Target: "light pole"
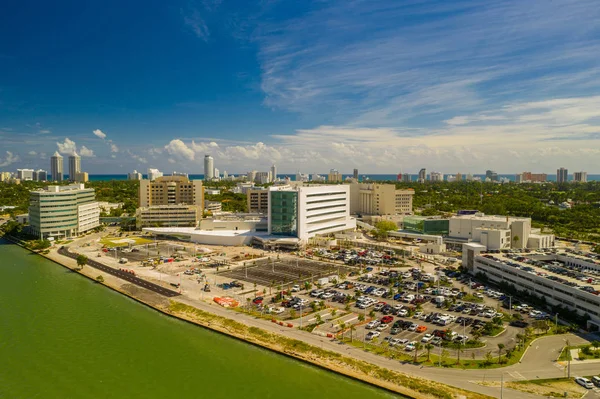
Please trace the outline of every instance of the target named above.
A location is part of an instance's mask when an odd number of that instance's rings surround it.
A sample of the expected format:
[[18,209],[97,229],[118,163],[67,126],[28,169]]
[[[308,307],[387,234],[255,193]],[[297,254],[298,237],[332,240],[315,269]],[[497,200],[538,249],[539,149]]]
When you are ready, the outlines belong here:
[[500,399],[503,399],[503,377],[504,373],[501,373],[501,386],[500,395]]
[[570,343],[568,339],[563,340],[566,342],[567,358],[568,362],[567,369],[567,377],[569,378],[571,377],[570,366],[571,362]]
[[512,296],[508,296],[509,300],[509,314],[512,319]]

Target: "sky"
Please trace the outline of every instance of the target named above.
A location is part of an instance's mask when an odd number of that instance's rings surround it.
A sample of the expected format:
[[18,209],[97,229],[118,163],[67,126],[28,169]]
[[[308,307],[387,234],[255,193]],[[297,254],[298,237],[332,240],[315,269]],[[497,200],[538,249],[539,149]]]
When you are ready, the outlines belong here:
[[82,156],[82,169],[92,174],[110,174],[157,168],[165,172],[203,173],[204,154],[213,155],[215,167],[235,174],[253,170],[266,171],[274,162],[280,173],[325,173],[333,168],[347,174],[357,167],[361,174],[416,173],[421,167],[446,173],[484,173],[488,168],[502,173],[553,172],[559,167],[600,174],[600,9],[597,0],[387,0],[279,0],[63,1],[55,2],[23,0],[4,4],[0,13],[0,170],[14,171],[18,168],[50,169],[49,158],[57,150],[65,156],[75,151]]

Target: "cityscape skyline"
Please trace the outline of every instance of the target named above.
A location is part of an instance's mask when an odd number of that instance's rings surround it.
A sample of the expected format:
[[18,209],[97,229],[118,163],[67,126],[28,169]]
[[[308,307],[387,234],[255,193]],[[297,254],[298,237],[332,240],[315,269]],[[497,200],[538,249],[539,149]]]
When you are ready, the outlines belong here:
[[600,152],[600,77],[596,57],[600,39],[592,28],[600,23],[600,11],[594,1],[480,3],[431,1],[420,4],[357,2],[350,8],[342,1],[307,1],[290,8],[278,2],[213,1],[147,5],[134,2],[120,7],[110,32],[94,28],[114,14],[109,3],[52,6],[42,3],[30,9],[26,4],[10,3],[1,17],[0,32],[11,40],[0,43],[0,140],[0,168],[45,168],[54,150],[66,157],[76,151],[85,161],[89,174],[152,168],[201,171],[204,154],[219,160],[221,170],[240,171],[252,167],[266,171],[275,162],[284,173],[299,170],[360,170],[367,173],[417,172],[422,165],[441,171],[498,169],[512,174],[523,170],[554,171],[558,163],[568,169],[593,172]]

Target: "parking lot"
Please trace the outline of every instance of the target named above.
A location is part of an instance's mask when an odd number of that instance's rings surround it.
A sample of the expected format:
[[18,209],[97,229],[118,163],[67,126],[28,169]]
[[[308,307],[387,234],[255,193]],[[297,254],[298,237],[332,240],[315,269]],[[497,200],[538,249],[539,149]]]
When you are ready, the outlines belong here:
[[307,259],[294,258],[290,257],[284,257],[279,259],[273,258],[245,262],[245,264],[233,270],[224,271],[219,273],[220,276],[252,283],[268,287],[272,285],[285,285],[294,282],[299,284],[305,281],[315,281],[323,277],[337,276],[341,274],[348,274],[354,269],[346,266]]

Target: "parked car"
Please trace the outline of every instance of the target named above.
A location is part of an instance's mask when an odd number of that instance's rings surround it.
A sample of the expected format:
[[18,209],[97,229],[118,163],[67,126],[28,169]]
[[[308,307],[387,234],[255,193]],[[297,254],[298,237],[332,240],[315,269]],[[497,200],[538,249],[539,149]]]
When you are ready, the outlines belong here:
[[594,386],[594,384],[588,379],[584,377],[576,377],[575,379],[576,383],[577,383],[583,387],[588,389],[592,389]]
[[368,329],[373,329],[377,327],[381,324],[381,322],[377,320],[374,320],[370,322],[366,325],[367,330]]
[[385,316],[379,321],[384,324],[388,324],[392,322],[393,321],[393,317],[391,316]]

